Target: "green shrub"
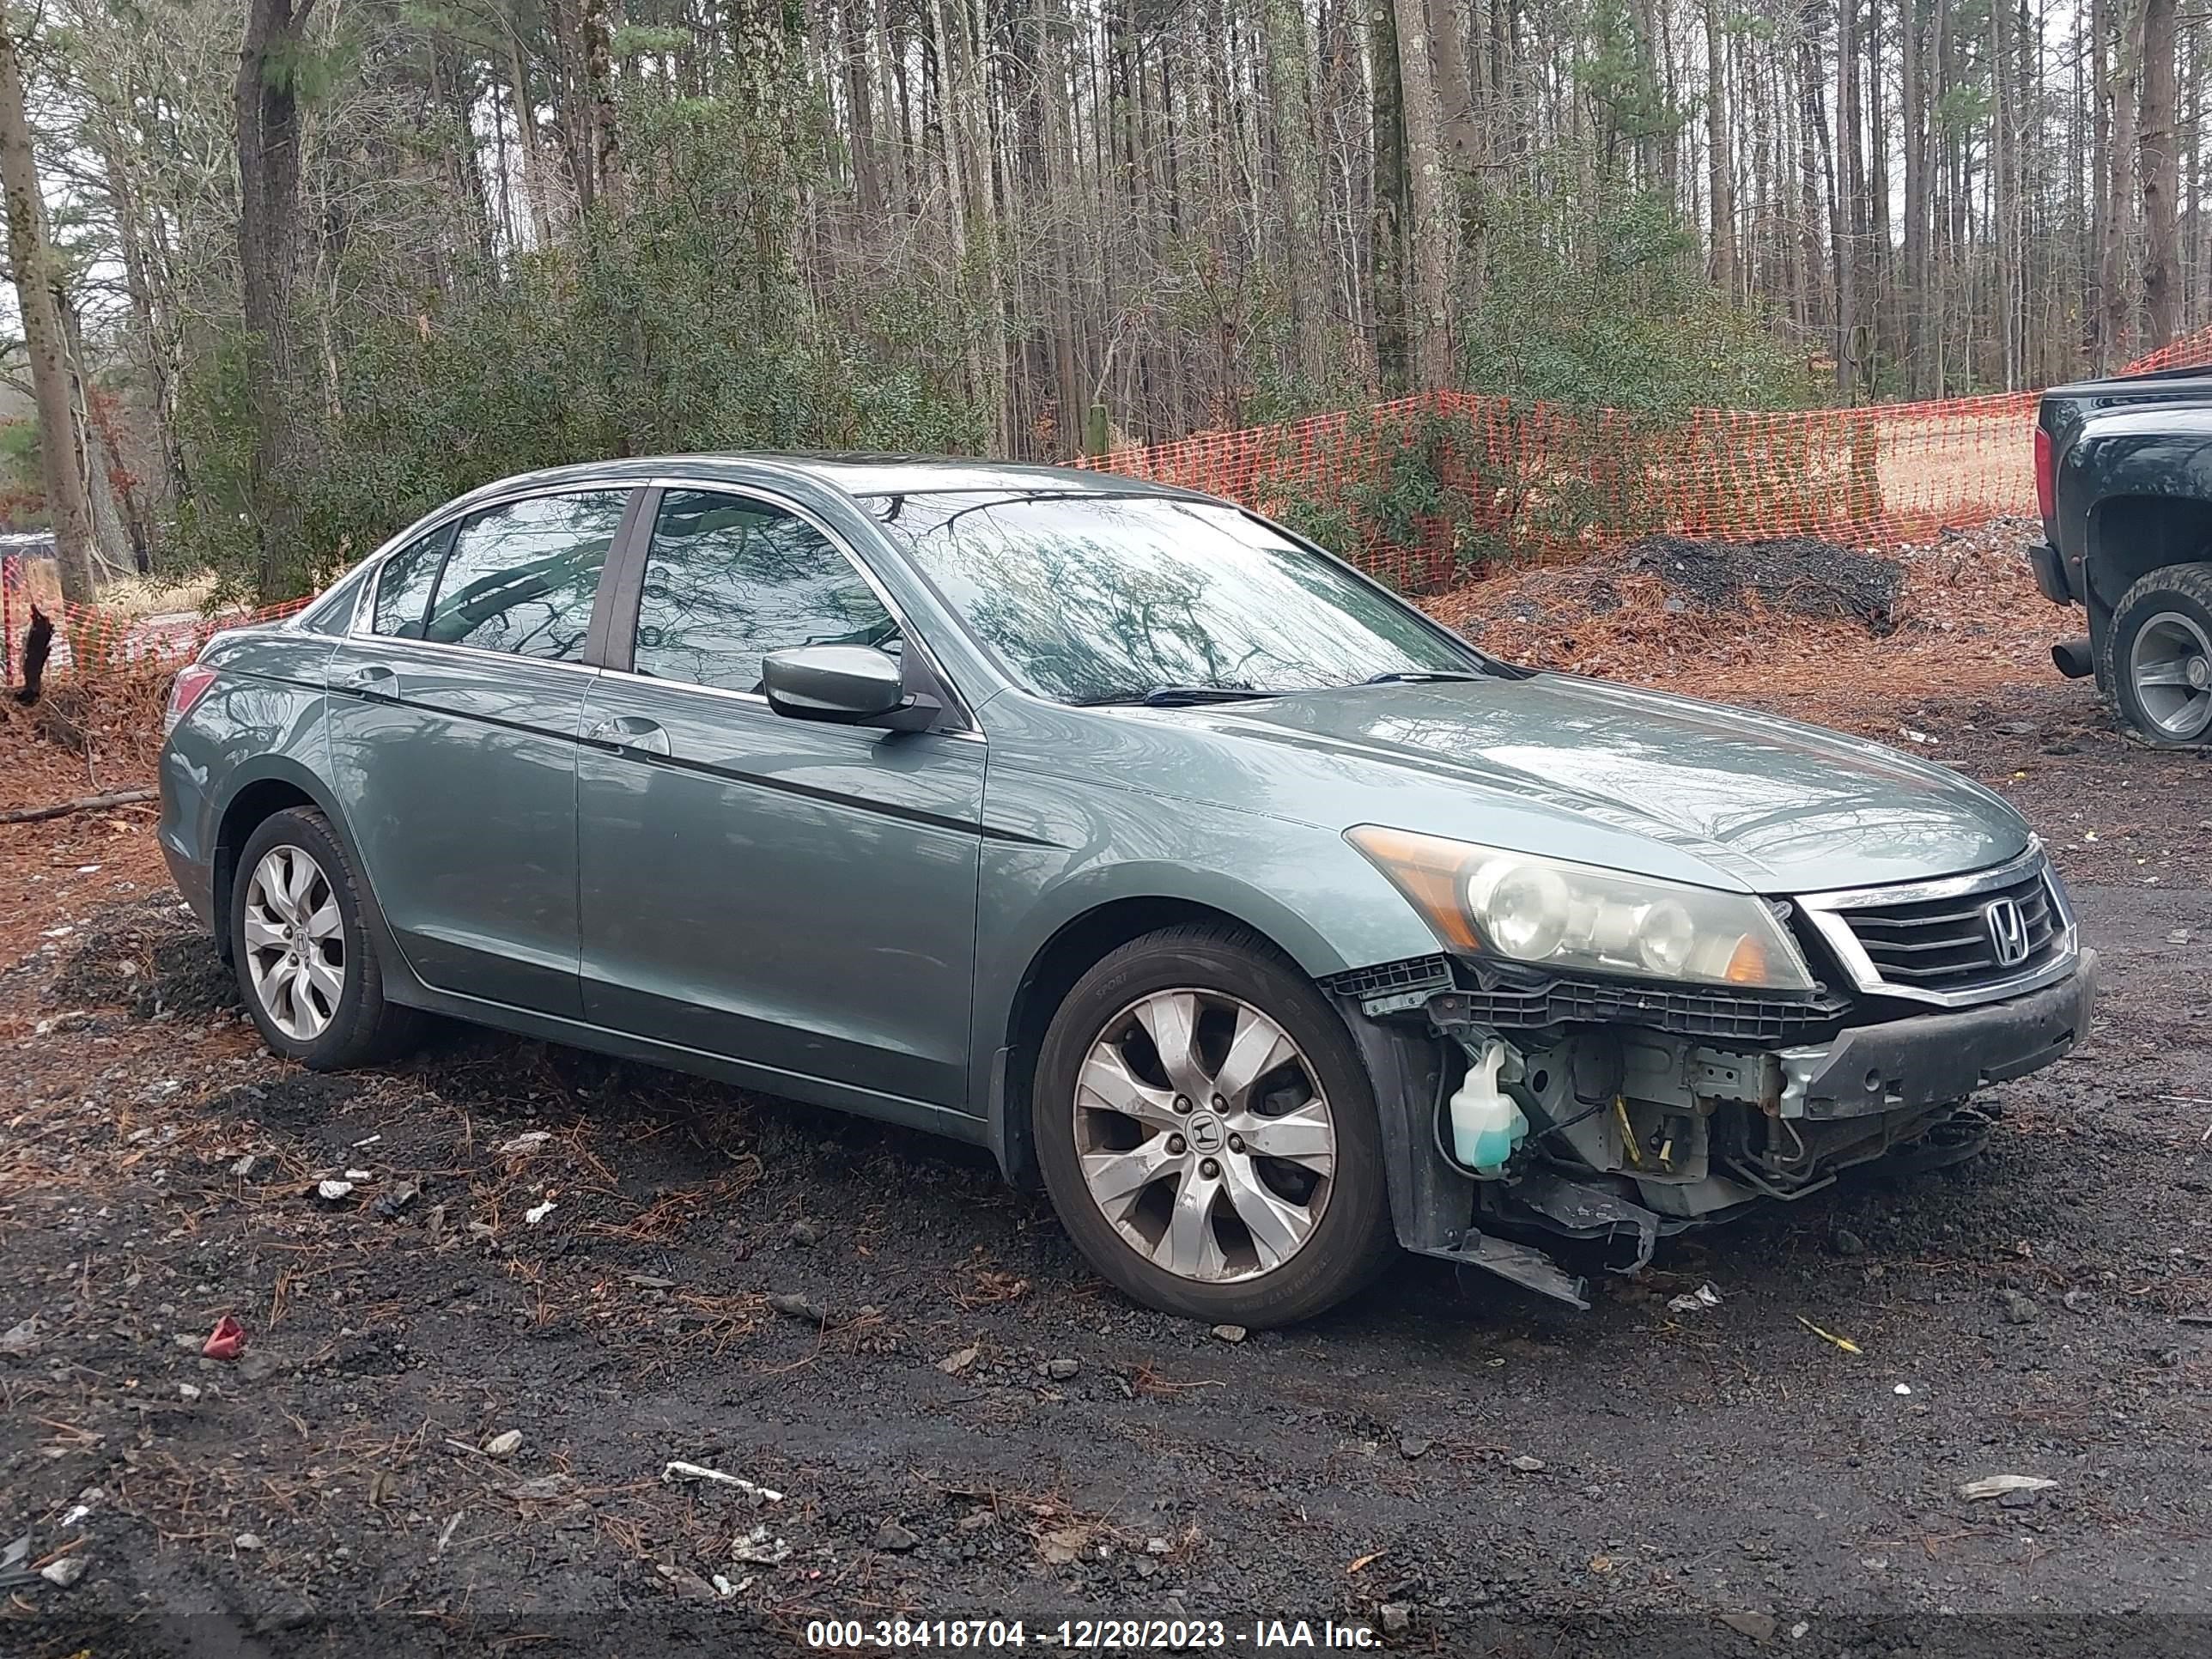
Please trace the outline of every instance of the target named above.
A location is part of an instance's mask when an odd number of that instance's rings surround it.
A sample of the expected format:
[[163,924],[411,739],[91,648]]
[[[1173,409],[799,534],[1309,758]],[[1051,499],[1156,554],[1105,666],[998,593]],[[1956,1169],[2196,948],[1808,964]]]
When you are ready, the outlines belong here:
[[[887,448],[975,453],[988,438],[989,417],[962,386],[957,343],[979,325],[952,301],[878,278],[856,279],[833,319],[818,307],[790,257],[809,161],[805,110],[749,113],[741,100],[691,98],[625,105],[623,143],[639,186],[617,213],[604,209],[556,251],[511,256],[499,265],[448,264],[435,287],[403,250],[365,238],[349,250],[328,314],[299,313],[297,338],[331,341],[336,384],[298,387],[291,406],[305,428],[295,475],[251,484],[252,414],[236,330],[209,337],[185,390],[184,434],[193,486],[171,526],[178,553],[215,571],[223,597],[273,600],[307,592],[427,509],[486,481],[549,465],[631,455],[766,448]],[[264,592],[257,527],[278,489],[287,491],[304,532]]]
[[1821,400],[1804,356],[1777,334],[1765,319],[1735,307],[1705,276],[1696,236],[1664,198],[1617,185],[1601,185],[1593,201],[1522,191],[1486,197],[1472,303],[1463,311],[1460,332],[1462,384],[1468,390],[1526,400],[1675,418],[1693,409],[1801,409]]

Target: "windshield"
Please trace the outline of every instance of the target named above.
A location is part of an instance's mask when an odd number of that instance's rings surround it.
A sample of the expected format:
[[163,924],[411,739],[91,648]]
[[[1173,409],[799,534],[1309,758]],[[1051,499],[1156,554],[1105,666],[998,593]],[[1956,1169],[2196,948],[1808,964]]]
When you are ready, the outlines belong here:
[[1381,677],[1480,673],[1484,661],[1385,593],[1232,507],[1167,498],[946,493],[877,497],[865,505],[899,539],[964,620],[1028,690],[1065,702],[1133,701],[1167,687],[1272,693],[1355,684]]

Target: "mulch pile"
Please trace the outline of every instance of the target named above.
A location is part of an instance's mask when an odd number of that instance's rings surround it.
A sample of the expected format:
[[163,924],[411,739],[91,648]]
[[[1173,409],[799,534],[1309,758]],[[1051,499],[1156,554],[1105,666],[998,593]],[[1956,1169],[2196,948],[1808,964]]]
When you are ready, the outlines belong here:
[[1621,558],[1624,572],[1652,574],[1673,594],[1711,610],[1742,610],[1747,593],[1754,594],[1769,612],[1859,620],[1878,638],[1896,631],[1905,573],[1897,561],[1810,538],[1787,538],[1740,544],[1726,544],[1656,535],[1632,544]]
[[1661,537],[1569,563],[1513,567],[1422,601],[1425,609],[1486,650],[1514,662],[1784,710],[1797,717],[1856,730],[1862,717],[1906,697],[2048,684],[2050,641],[2078,625],[2078,615],[2054,608],[2035,591],[2025,550],[2041,532],[2029,520],[1996,520],[1884,554],[1799,538],[1731,545]]

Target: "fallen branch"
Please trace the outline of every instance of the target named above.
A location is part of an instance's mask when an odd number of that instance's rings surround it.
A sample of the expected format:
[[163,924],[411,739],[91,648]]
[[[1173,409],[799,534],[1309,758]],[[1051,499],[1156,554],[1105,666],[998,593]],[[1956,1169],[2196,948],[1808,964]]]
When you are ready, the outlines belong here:
[[0,812],[0,823],[18,823],[51,819],[84,811],[100,811],[158,799],[157,789],[133,789],[88,796],[48,805]]

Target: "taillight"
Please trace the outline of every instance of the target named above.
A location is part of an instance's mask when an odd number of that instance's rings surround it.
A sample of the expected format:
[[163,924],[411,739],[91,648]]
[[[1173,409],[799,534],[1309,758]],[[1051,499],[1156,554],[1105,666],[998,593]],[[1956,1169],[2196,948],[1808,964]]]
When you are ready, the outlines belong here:
[[2034,469],[2039,514],[2046,522],[2055,518],[2056,481],[2055,477],[2055,453],[2050,434],[2039,426],[2034,434]]
[[165,736],[173,732],[215,683],[218,676],[216,669],[199,663],[193,663],[182,668],[173,681],[164,713],[163,729]]

